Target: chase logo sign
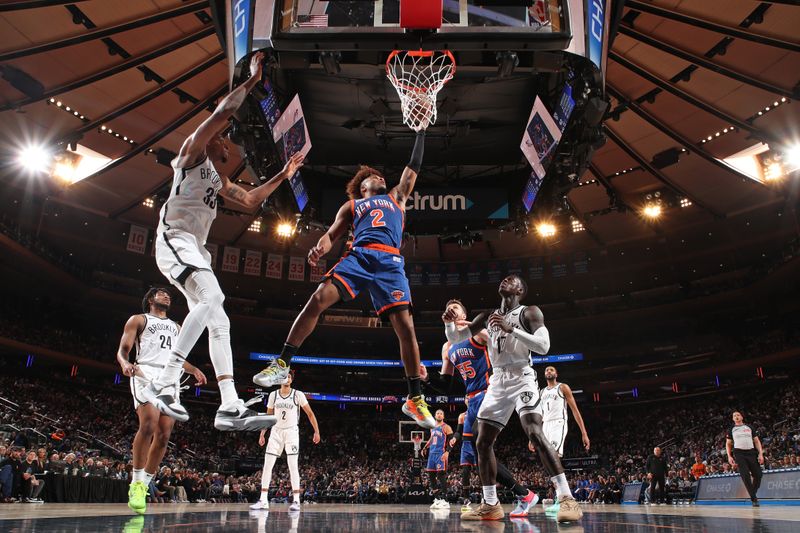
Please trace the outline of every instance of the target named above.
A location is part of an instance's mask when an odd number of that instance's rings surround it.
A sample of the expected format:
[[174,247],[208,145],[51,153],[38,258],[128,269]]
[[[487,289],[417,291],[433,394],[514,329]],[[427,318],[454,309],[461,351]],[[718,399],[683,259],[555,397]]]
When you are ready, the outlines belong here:
[[589,0],[589,18],[587,22],[588,34],[588,58],[596,65],[598,69],[602,69],[603,38],[604,36],[605,10],[606,0]]
[[238,63],[240,59],[249,53],[249,45],[252,22],[252,17],[251,0],[231,0],[231,19],[233,43],[234,64]]

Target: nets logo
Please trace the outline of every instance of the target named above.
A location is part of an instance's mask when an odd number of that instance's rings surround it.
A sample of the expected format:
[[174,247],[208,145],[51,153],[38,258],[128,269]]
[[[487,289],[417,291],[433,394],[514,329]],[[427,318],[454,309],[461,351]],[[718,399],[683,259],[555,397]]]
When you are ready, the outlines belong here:
[[391,293],[392,298],[396,301],[400,301],[404,296],[404,292],[399,290],[396,290]]

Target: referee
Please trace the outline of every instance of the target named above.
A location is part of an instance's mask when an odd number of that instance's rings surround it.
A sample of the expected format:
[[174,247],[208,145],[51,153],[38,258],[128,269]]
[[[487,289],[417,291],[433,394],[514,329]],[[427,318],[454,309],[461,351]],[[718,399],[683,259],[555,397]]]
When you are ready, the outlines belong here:
[[733,413],[732,417],[734,424],[728,432],[726,443],[727,454],[729,463],[734,467],[738,465],[741,478],[750,497],[753,507],[759,507],[759,502],[756,495],[761,483],[762,475],[761,466],[764,460],[761,442],[754,429],[743,422],[743,415],[738,411]]

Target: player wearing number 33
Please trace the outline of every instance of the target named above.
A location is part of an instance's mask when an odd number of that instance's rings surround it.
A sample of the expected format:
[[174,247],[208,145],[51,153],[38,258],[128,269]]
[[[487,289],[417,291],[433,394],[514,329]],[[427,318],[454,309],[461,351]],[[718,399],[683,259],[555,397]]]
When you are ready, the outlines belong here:
[[404,260],[399,250],[401,243],[405,219],[405,203],[412,191],[422,162],[424,142],[424,130],[417,133],[411,158],[401,176],[399,184],[387,191],[386,180],[379,171],[363,165],[348,184],[347,190],[350,200],[340,208],[333,223],[327,232],[309,252],[308,261],[313,267],[331,248],[333,243],[351,226],[353,234],[352,246],[328,273],[293,324],[279,359],[253,378],[256,384],[265,387],[274,386],[282,382],[288,373],[291,359],[316,325],[321,313],[340,300],[349,301],[365,290],[369,292],[374,306],[379,315],[388,317],[399,339],[401,356],[409,386],[409,396],[403,407],[403,412],[424,428],[434,428],[435,422],[421,393],[419,372],[420,355],[410,311],[411,303],[409,284],[404,271]]

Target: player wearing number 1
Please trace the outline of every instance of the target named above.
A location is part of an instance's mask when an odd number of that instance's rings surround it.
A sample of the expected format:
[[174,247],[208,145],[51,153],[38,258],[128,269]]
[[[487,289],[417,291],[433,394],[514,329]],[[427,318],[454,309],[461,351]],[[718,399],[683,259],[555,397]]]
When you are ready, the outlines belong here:
[[412,191],[422,162],[425,130],[417,132],[412,157],[401,175],[399,184],[387,191],[386,181],[381,173],[369,167],[361,167],[346,187],[351,200],[342,206],[328,231],[309,252],[308,261],[313,267],[332,248],[332,244],[351,226],[353,231],[353,246],[328,273],[293,324],[279,358],[252,379],[256,384],[265,387],[275,386],[283,381],[288,373],[291,359],[316,325],[321,313],[340,300],[350,301],[365,289],[370,293],[374,307],[379,315],[388,317],[400,342],[400,352],[408,383],[409,396],[402,408],[403,412],[423,427],[431,429],[436,425],[421,392],[420,375],[420,354],[410,310],[411,304],[409,284],[404,271],[404,260],[399,250],[401,243],[405,219],[405,203]]
[[233,362],[230,338],[230,322],[223,308],[224,295],[211,267],[209,253],[204,246],[217,211],[217,195],[250,208],[260,204],[285,180],[292,176],[302,164],[302,155],[294,154],[281,172],[265,183],[249,191],[231,182],[227,176],[218,172],[216,165],[227,162],[229,151],[221,133],[227,128],[229,118],[236,112],[252,89],[261,80],[263,54],[255,53],[250,64],[250,78],[223,98],[212,114],[186,139],[172,163],[174,174],[170,195],[160,211],[156,242],[156,260],[159,270],[185,296],[190,311],[185,318],[182,330],[174,342],[169,359],[150,385],[141,390],[143,398],[157,407],[159,411],[180,421],[187,421],[189,416],[184,407],[174,402],[164,390],[175,382],[188,355],[204,330],[208,327],[209,351],[220,391],[221,404],[216,414],[214,425],[219,430],[261,430],[275,423],[275,417],[259,414],[252,410],[238,397],[233,378]]

